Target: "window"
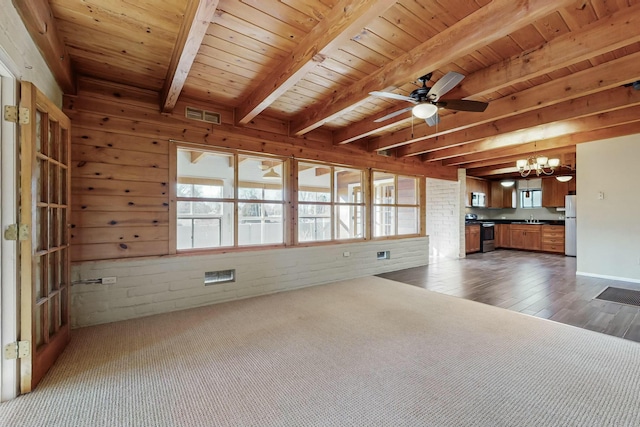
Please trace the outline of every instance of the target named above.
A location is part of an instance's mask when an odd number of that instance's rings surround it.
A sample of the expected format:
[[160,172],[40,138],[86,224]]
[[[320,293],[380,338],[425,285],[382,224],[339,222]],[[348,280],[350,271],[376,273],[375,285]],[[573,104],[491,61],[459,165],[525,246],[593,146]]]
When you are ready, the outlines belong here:
[[324,241],[363,238],[365,224],[364,220],[363,175],[362,170],[303,162],[298,162],[298,242]]
[[542,207],[542,190],[520,190],[520,208],[538,208]]
[[418,234],[419,230],[419,205],[418,182],[417,178],[382,172],[373,172],[373,208],[374,214],[373,237]]
[[179,148],[177,153],[176,222],[177,227],[176,242],[177,249],[208,248],[276,244],[284,243],[283,222],[283,161],[278,159],[193,149]]

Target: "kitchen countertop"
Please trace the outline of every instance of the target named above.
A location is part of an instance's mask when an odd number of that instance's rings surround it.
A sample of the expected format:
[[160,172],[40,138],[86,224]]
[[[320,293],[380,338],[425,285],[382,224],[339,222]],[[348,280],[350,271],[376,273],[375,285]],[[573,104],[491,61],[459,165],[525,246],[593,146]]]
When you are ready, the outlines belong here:
[[[465,225],[469,225],[486,223],[505,224],[528,224],[525,219],[483,219],[481,220],[469,220],[465,221]],[[554,225],[565,226],[565,220],[539,220],[539,223],[533,223],[533,225]]]

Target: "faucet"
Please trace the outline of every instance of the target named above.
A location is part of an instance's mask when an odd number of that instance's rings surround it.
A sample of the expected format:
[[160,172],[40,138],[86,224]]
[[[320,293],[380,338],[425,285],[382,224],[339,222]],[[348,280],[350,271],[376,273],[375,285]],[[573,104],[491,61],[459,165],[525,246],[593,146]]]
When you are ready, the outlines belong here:
[[528,222],[533,223],[534,221],[534,217],[532,213],[530,216],[530,218]]

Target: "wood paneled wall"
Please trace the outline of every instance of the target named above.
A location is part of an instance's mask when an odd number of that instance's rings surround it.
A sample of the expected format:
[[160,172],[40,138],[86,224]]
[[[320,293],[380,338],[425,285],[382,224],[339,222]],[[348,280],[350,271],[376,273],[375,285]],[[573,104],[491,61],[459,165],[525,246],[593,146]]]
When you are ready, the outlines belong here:
[[[161,114],[158,108],[158,93],[81,77],[77,96],[64,96],[64,111],[72,119],[72,261],[80,261],[165,255],[169,253],[169,165],[170,139],[245,150],[387,170],[391,172],[413,174],[446,179],[456,179],[456,169],[425,164],[414,158],[398,159],[381,157],[374,153],[366,153],[352,145],[333,146],[331,133],[322,132],[311,133],[304,138],[291,138],[286,135],[287,123],[262,118],[254,120],[243,129],[233,126],[233,110],[181,100],[172,114]],[[217,125],[186,119],[183,111],[187,105],[219,112],[222,116],[222,125]]]

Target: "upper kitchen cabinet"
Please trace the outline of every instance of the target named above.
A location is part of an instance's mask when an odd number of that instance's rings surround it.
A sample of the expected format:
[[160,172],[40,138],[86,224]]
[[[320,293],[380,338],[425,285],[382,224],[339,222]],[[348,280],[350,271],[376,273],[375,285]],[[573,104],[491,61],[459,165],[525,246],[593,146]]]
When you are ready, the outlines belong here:
[[515,208],[515,187],[503,187],[499,181],[492,181],[490,185],[490,190],[489,207],[494,208]]
[[566,182],[560,182],[555,179],[555,177],[550,177],[542,179],[542,207],[564,207],[565,203],[565,196],[570,192],[570,184],[571,182],[575,192],[575,185],[572,181]]
[[[485,195],[485,200],[489,197],[490,187],[489,182],[486,180],[473,177],[466,177],[466,196],[465,207],[472,207],[472,193],[480,193]],[[485,201],[485,204],[483,207],[487,206]]]

